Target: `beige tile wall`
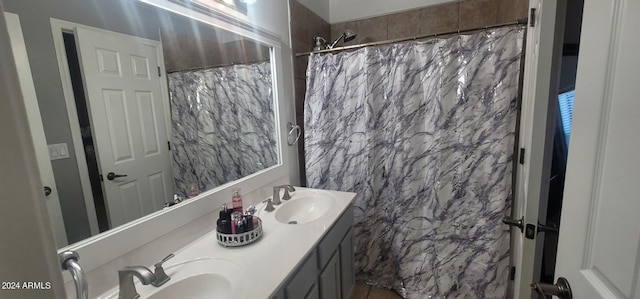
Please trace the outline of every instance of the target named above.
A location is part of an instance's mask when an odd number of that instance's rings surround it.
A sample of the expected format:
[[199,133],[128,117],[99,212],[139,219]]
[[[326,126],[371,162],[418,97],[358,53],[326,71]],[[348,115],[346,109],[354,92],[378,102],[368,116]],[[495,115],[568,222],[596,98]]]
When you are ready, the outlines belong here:
[[[309,52],[312,48],[312,36],[321,36],[330,41],[338,37],[348,28],[354,31],[359,35],[353,40],[339,45],[350,45],[416,36],[435,33],[480,27],[504,23],[527,17],[529,0],[464,0],[397,13],[364,19],[333,24],[328,23],[299,3],[295,0],[290,0],[293,53]],[[296,116],[297,123],[303,127],[303,109],[306,84],[305,76],[308,57],[294,57],[295,96]],[[298,145],[299,156],[301,160],[300,166],[301,180],[304,185],[304,143],[302,138]]]
[[204,67],[248,63],[267,60],[269,59],[269,48],[246,39],[223,43],[219,41],[218,36],[200,37],[196,37],[192,34],[182,34],[163,31],[161,35],[163,46],[165,66],[168,72]]
[[435,33],[480,27],[508,22],[527,17],[528,0],[464,0],[397,13],[372,18],[331,24],[331,39],[335,39],[346,29],[354,30],[358,35],[355,39],[345,45],[357,44],[409,37]]

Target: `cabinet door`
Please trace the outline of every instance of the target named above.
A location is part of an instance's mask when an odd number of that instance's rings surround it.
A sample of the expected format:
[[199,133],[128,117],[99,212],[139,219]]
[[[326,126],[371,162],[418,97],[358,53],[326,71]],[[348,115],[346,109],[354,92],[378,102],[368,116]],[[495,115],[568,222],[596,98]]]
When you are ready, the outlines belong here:
[[318,261],[320,269],[324,268],[327,264],[329,260],[338,248],[341,241],[344,237],[347,232],[353,225],[353,208],[349,207],[330,229],[324,237],[319,243],[317,248],[318,254]]
[[317,285],[314,285],[312,289],[309,292],[304,298],[307,299],[319,299],[319,293]]
[[353,231],[351,228],[346,234],[340,244],[339,248],[341,280],[341,290],[343,299],[348,299],[351,293],[351,291],[355,283],[354,260]]
[[[308,297],[312,290],[316,284],[318,275],[317,257],[314,250],[306,259],[293,276],[288,282],[285,288],[285,294],[287,299],[314,298],[318,297]],[[317,287],[315,292],[318,292]]]
[[283,288],[282,288],[277,291],[276,292],[271,298],[272,299],[285,299],[284,290]]
[[319,276],[320,298],[327,299],[341,299],[341,280],[339,252],[336,250],[324,269]]

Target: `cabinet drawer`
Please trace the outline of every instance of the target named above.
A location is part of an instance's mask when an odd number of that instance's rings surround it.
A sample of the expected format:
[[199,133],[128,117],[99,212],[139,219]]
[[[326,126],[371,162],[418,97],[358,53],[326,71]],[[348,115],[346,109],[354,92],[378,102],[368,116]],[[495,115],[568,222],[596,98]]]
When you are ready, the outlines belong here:
[[318,248],[318,262],[320,269],[324,268],[331,258],[334,252],[337,250],[340,243],[347,231],[352,227],[353,223],[353,209],[351,205],[350,205],[343,214],[330,231],[325,236],[319,243]]

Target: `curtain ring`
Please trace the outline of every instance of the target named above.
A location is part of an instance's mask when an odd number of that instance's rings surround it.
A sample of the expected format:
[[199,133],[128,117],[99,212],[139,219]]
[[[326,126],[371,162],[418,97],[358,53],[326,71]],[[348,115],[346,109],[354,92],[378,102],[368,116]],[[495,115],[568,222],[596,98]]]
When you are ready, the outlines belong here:
[[[294,125],[290,122],[288,122],[287,125],[288,131],[287,142],[290,147],[298,142],[301,135],[301,129],[299,125]],[[290,137],[293,133],[296,129],[297,130],[297,134],[295,140],[296,141],[290,142]]]

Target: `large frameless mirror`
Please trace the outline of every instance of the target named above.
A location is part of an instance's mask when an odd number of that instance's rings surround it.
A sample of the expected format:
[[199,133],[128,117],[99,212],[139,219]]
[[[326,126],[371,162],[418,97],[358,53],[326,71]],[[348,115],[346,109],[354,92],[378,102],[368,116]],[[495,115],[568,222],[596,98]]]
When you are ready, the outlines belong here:
[[17,15],[16,23],[9,22],[9,26],[20,26],[29,61],[49,158],[51,175],[47,198],[50,215],[58,248],[74,243],[130,222],[217,187],[280,164],[274,85],[273,48],[256,40],[149,5],[129,0],[109,1],[54,0],[34,4],[19,0],[3,0],[6,12]]

